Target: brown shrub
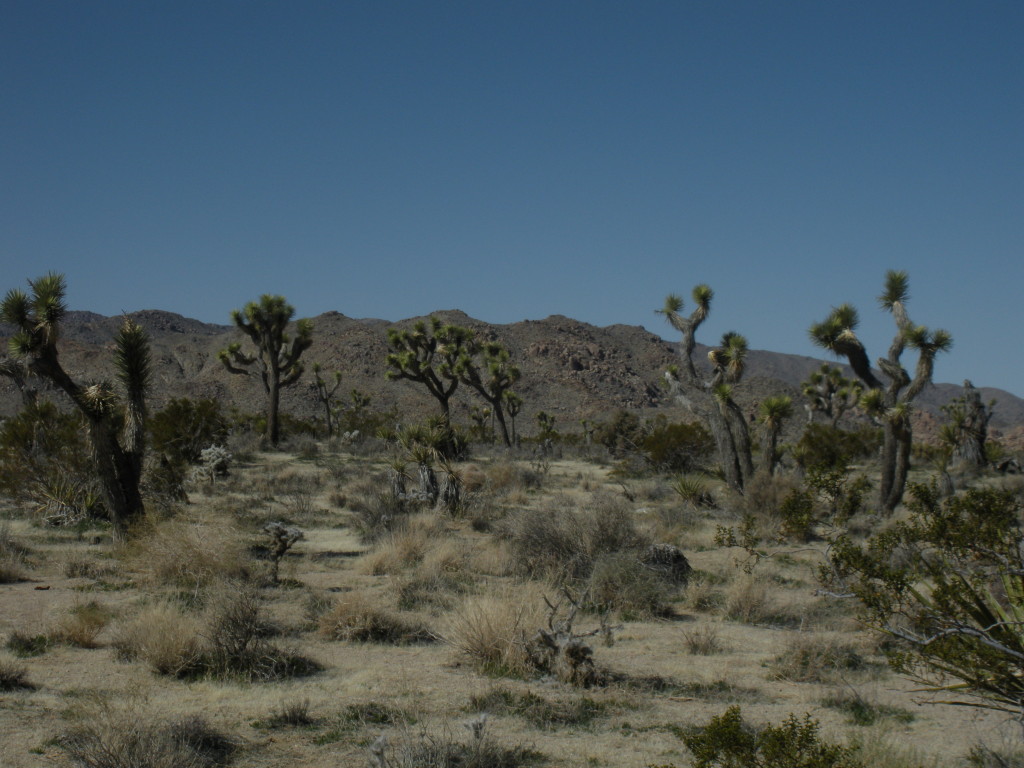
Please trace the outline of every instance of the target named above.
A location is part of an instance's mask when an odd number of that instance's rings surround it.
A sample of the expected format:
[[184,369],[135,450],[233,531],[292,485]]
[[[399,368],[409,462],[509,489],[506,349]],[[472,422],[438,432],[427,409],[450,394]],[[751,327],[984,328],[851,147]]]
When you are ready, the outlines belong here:
[[403,619],[392,612],[380,607],[377,600],[367,593],[353,592],[344,596],[329,610],[318,618],[318,633],[326,639],[401,645],[434,641],[434,636],[427,628],[417,623]]

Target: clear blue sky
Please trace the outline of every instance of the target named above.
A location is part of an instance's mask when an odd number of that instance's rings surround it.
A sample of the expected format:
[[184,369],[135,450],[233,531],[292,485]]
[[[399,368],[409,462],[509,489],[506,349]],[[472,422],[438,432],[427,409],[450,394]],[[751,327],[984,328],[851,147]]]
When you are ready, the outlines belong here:
[[953,332],[956,347],[937,363],[936,380],[996,386],[1024,395],[1024,259],[1024,2],[665,1],[344,2],[0,0],[0,258],[5,290],[50,269],[67,273],[71,306],[108,315],[150,307],[226,324],[230,310],[265,292],[285,294],[303,317],[334,309],[354,317],[402,318],[453,307],[498,324],[560,313],[595,324],[639,324],[673,338],[654,311],[666,295],[709,282],[718,295],[700,340],[712,344],[725,329],[745,333],[752,347],[820,356],[806,339],[807,326],[847,300],[861,308],[863,338],[873,358],[883,354],[892,336],[891,321],[874,304],[887,268],[910,271],[913,321]]

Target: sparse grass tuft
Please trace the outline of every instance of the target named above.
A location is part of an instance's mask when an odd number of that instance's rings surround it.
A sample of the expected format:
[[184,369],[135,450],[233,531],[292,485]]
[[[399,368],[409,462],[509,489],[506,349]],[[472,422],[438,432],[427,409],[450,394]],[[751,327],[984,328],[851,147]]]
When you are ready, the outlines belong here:
[[508,714],[523,718],[533,726],[544,729],[551,729],[563,727],[591,727],[596,720],[609,714],[613,708],[609,703],[595,700],[586,696],[575,696],[565,701],[552,701],[531,692],[517,693],[503,687],[495,687],[483,694],[471,697],[468,708],[472,712],[484,712],[495,715]]
[[453,613],[444,638],[461,655],[466,656],[476,668],[488,674],[521,677],[532,674],[534,670],[526,646],[527,634],[533,635],[537,628],[545,625],[542,597],[538,594],[508,592],[470,597]]
[[38,656],[46,652],[50,645],[50,639],[45,634],[32,635],[15,630],[8,637],[6,644],[6,648],[16,656],[24,658]]
[[709,656],[722,653],[725,649],[719,639],[718,628],[710,624],[704,624],[694,629],[683,633],[684,643],[689,653],[693,655]]
[[109,607],[94,600],[83,604],[78,604],[71,609],[70,614],[59,621],[48,633],[49,637],[52,642],[83,648],[97,648],[97,637],[114,617],[114,611]]
[[221,520],[215,525],[201,521],[176,518],[155,523],[149,531],[138,539],[129,551],[129,557],[138,569],[148,574],[151,581],[159,585],[173,584],[188,588],[198,588],[218,579],[246,580],[249,576],[249,563],[241,533],[225,520]]
[[862,726],[871,726],[883,721],[888,720],[903,723],[911,723],[914,719],[914,714],[904,708],[870,702],[854,692],[845,690],[833,694],[822,700],[822,705],[837,710],[846,714],[851,724]]
[[470,737],[464,741],[455,738],[448,726],[437,732],[430,732],[424,728],[415,734],[405,730],[394,737],[381,736],[369,747],[370,763],[373,768],[522,768],[539,764],[543,758],[537,751],[521,746],[506,747],[493,740],[486,731],[486,717],[482,716],[466,724]]

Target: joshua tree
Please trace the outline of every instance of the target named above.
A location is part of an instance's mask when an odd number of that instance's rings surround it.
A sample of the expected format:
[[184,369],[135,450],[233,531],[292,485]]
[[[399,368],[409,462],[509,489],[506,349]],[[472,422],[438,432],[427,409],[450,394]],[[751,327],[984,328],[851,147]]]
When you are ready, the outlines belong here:
[[836,427],[843,414],[858,403],[864,388],[859,381],[848,379],[842,376],[842,371],[837,367],[824,363],[821,368],[811,373],[807,380],[802,385],[802,391],[809,401],[805,406],[808,413],[808,423],[814,423],[814,415],[820,412],[828,418],[832,427]]
[[769,475],[773,474],[779,457],[777,448],[778,440],[784,422],[793,416],[793,406],[791,398],[787,396],[773,396],[767,398],[760,403],[759,414],[764,433],[762,446],[763,452],[763,466]]
[[431,317],[429,330],[423,321],[418,321],[410,332],[392,328],[388,330],[388,343],[392,350],[387,357],[387,363],[390,368],[385,375],[390,379],[406,379],[424,385],[440,406],[443,423],[450,428],[450,401],[460,382],[458,368],[461,358],[472,342],[473,332],[466,328],[444,323],[436,317]]
[[[455,370],[459,380],[479,393],[491,405],[491,411],[501,430],[502,438],[507,447],[511,447],[512,442],[506,422],[502,405],[506,395],[520,378],[520,369],[510,362],[510,352],[499,342],[489,342],[478,344],[471,340],[459,360]],[[479,365],[476,357],[480,358]]]
[[[855,308],[847,303],[836,307],[824,321],[812,325],[809,331],[812,342],[838,356],[845,356],[856,374],[869,390],[861,397],[861,405],[872,417],[881,422],[883,430],[882,469],[880,488],[880,507],[890,514],[901,502],[905,488],[912,446],[911,403],[932,380],[935,355],[951,349],[953,337],[947,332],[914,325],[908,316],[905,305],[909,297],[909,279],[906,272],[891,270],[886,273],[885,289],[878,299],[880,306],[894,317],[896,332],[886,357],[878,359],[877,365],[889,382],[886,386],[872,372],[867,352],[855,333],[859,318]],[[910,376],[899,362],[907,345],[919,351],[914,378]]]
[[502,398],[505,411],[509,416],[511,427],[511,439],[513,445],[518,445],[518,437],[516,431],[516,416],[520,413],[523,403],[523,398],[513,391],[505,391]]
[[744,372],[747,343],[743,336],[730,332],[723,335],[720,345],[708,354],[712,367],[712,374],[709,378],[699,375],[693,360],[696,329],[706,320],[714,293],[709,286],[702,284],[693,288],[692,295],[696,307],[688,317],[682,316],[683,300],[677,295],[669,295],[659,313],[664,315],[670,324],[684,335],[680,350],[682,366],[671,366],[665,376],[675,394],[691,409],[706,419],[710,425],[726,480],[731,487],[742,494],[745,483],[753,474],[750,440],[745,417],[732,397],[732,385],[740,380]]
[[327,382],[321,377],[321,367],[319,363],[315,363],[313,367],[315,392],[318,400],[325,408],[325,414],[327,433],[328,438],[333,437],[333,398],[340,386],[342,375],[340,371],[335,371],[333,377],[333,386],[329,386]]
[[969,380],[964,380],[962,395],[941,408],[950,421],[944,428],[952,450],[951,457],[965,464],[983,468],[988,463],[985,448],[987,440],[987,428],[996,402],[991,400],[987,406],[982,402],[980,393]]
[[127,538],[129,525],[145,514],[140,488],[145,442],[145,393],[151,374],[149,342],[147,334],[137,323],[126,317],[114,342],[114,361],[116,376],[124,389],[121,397],[107,382],[85,386],[73,380],[62,367],[58,357],[57,343],[62,319],[66,313],[64,275],[52,273],[30,282],[32,296],[18,289],[9,290],[0,306],[0,318],[18,329],[8,344],[12,356],[27,361],[28,370],[64,391],[87,420],[94,461],[113,531],[114,540],[120,542]]
[[256,355],[248,355],[242,352],[240,343],[233,343],[219,353],[219,358],[230,373],[251,376],[257,370],[268,398],[267,413],[267,434],[272,445],[277,446],[279,442],[279,405],[281,389],[295,384],[302,375],[304,368],[299,358],[312,344],[313,323],[307,319],[298,320],[294,340],[285,331],[296,310],[281,296],[263,294],[258,302],[250,302],[241,310],[232,310],[231,318],[235,325],[246,334],[256,347]]

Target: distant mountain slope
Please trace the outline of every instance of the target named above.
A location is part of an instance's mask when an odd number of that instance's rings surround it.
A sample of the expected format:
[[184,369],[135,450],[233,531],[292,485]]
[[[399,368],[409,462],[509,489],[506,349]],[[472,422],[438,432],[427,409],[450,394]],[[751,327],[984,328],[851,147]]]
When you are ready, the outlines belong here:
[[[638,326],[616,325],[600,328],[559,315],[504,325],[486,324],[455,309],[433,313],[442,320],[473,328],[481,337],[503,341],[524,373],[518,389],[526,401],[520,420],[526,432],[532,431],[533,415],[541,409],[557,416],[560,428],[574,430],[582,418],[599,418],[619,408],[665,412],[674,418],[680,416],[678,407],[660,386],[661,372],[677,359],[675,345]],[[217,351],[242,335],[231,326],[202,323],[170,312],[148,310],[131,314],[151,334],[155,373],[151,402],[156,409],[173,396],[215,397],[249,412],[261,410],[264,397],[258,380],[229,374],[217,359]],[[422,389],[406,381],[385,381],[386,331],[390,326],[409,327],[421,317],[393,323],[377,319],[359,320],[331,311],[314,318],[314,344],[303,358],[309,367],[318,361],[327,372],[342,371],[344,393],[355,387],[372,395],[374,407],[396,407],[400,413],[430,411],[436,405]],[[61,355],[67,370],[79,379],[94,380],[110,377],[108,349],[121,319],[78,311],[67,314],[62,332]],[[740,403],[751,412],[759,399],[785,391],[799,400],[799,384],[823,361],[808,357],[754,350],[749,355],[748,373],[737,390]],[[1019,428],[1024,435],[1024,400],[1000,389],[982,388],[983,398],[998,400],[992,426],[1006,433]],[[302,418],[316,418],[321,411],[307,375],[298,385],[285,391],[281,407]],[[941,406],[960,393],[960,385],[938,384],[922,394],[918,404],[936,420]],[[18,408],[18,396],[8,380],[0,380],[0,413],[10,414]],[[461,390],[456,399],[456,414],[477,401]],[[698,346],[697,354],[703,361],[708,348]],[[12,329],[0,326],[0,335],[9,336]]]

